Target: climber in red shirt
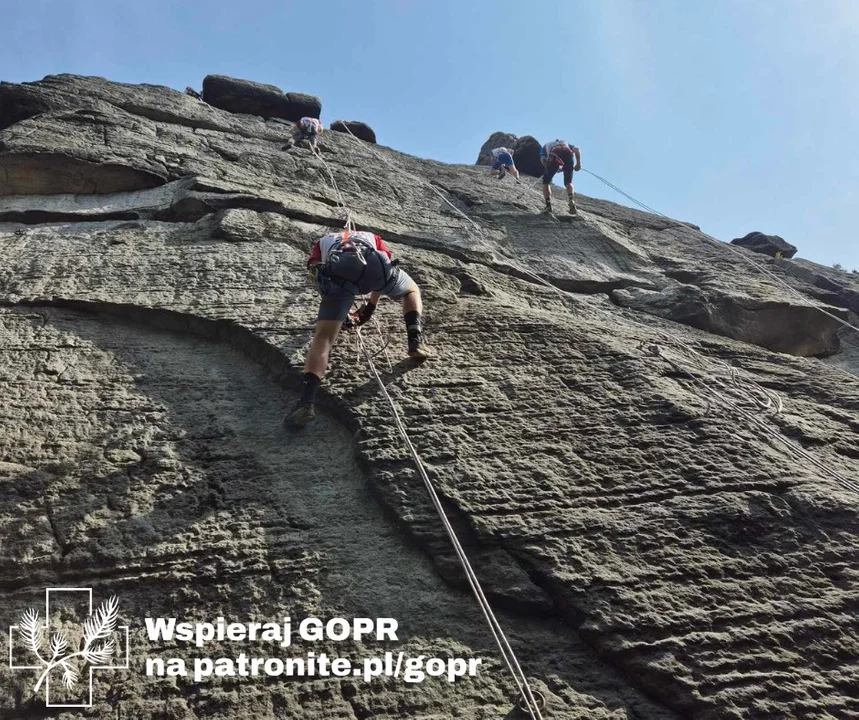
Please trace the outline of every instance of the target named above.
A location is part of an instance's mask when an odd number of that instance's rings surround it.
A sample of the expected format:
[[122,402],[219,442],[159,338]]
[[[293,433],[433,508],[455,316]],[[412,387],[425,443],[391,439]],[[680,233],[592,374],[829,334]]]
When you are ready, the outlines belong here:
[[562,170],[568,197],[569,211],[574,216],[577,212],[574,198],[573,173],[581,170],[581,156],[580,151],[575,145],[571,145],[564,140],[557,139],[544,145],[540,152],[540,159],[544,168],[543,183],[543,193],[546,205],[544,212],[552,213],[550,185],[554,176],[558,171]]
[[[420,290],[412,278],[391,259],[391,252],[380,236],[366,231],[345,231],[327,234],[314,244],[307,265],[321,296],[314,337],[306,357],[301,397],[283,421],[290,427],[301,427],[313,420],[315,396],[327,366],[330,351],[342,327],[360,326],[370,320],[382,295],[402,301],[408,341],[408,357],[421,361],[429,356],[422,342],[422,329],[421,324],[422,302]],[[350,311],[356,295],[368,295],[369,299],[357,312],[350,316]]]
[[296,129],[293,135],[282,148],[284,150],[290,150],[297,142],[308,141],[313,151],[317,151],[318,142],[323,132],[323,127],[319,119],[311,117],[302,117],[296,126]]

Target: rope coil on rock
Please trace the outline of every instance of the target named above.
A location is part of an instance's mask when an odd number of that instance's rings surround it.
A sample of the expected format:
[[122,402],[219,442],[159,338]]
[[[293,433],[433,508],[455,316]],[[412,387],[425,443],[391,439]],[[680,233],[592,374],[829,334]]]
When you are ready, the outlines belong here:
[[[705,393],[714,398],[768,434],[772,434],[772,428],[763,423],[760,418],[741,406],[738,402],[715,391],[708,383],[703,382],[692,373],[680,366],[676,360],[667,357],[656,344],[656,351],[651,353],[662,358],[676,369],[682,372]],[[786,437],[781,433],[776,431],[773,436],[793,454],[810,462],[823,472],[827,474],[846,489],[859,494],[859,484],[833,469],[800,446]]]
[[[540,695],[543,704],[537,700],[533,691],[503,630],[495,615],[469,560],[448,518],[433,484],[417,451],[412,443],[398,410],[377,369],[372,355],[367,347],[360,327],[356,327],[358,343],[369,369],[388,405],[398,431],[414,463],[465,573],[469,584],[510,673],[518,690],[520,706],[534,720],[543,720],[541,709],[545,704],[545,699]],[[314,153],[324,166],[340,203],[347,215],[347,229],[350,226],[352,215],[336,183],[333,172],[320,153]]]

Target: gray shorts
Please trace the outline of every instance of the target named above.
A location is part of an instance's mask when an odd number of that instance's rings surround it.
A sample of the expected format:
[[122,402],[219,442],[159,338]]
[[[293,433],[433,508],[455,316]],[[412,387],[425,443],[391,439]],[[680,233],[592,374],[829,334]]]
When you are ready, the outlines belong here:
[[[346,320],[351,310],[355,298],[354,294],[340,287],[333,287],[324,292],[318,280],[317,284],[322,298],[319,309],[317,321],[337,321],[342,322]],[[415,283],[409,275],[398,267],[393,267],[389,281],[378,293],[398,300],[417,287]]]

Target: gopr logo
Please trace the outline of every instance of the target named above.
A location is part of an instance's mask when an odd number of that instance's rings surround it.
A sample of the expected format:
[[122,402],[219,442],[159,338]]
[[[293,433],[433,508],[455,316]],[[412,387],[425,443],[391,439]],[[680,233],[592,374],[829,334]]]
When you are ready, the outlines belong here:
[[119,624],[118,599],[114,595],[93,611],[93,597],[91,588],[48,588],[45,592],[45,608],[43,620],[38,610],[28,609],[22,614],[20,623],[9,627],[9,667],[13,670],[36,670],[37,675],[33,688],[34,695],[44,692],[46,707],[59,708],[92,708],[93,673],[100,670],[129,669],[129,627]]

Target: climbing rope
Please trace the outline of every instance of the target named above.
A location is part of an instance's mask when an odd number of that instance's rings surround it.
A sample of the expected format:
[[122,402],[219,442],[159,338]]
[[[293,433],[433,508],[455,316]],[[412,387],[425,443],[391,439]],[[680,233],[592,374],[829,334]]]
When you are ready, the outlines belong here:
[[[384,353],[389,373],[393,371],[393,365],[389,354],[387,350],[390,344],[390,332],[383,333],[381,326],[374,315],[371,320],[378,334],[382,347],[371,354],[374,359]],[[362,352],[360,340],[356,333],[356,340],[355,345],[357,357],[356,365],[360,365],[363,353]],[[353,309],[357,312],[360,308],[356,298],[353,302]],[[366,295],[360,297],[365,304],[369,301],[369,297]]]
[[[659,343],[674,346],[683,350],[692,358],[693,363],[701,373],[710,375],[710,380],[727,392],[734,394],[761,413],[776,415],[783,411],[783,403],[780,396],[750,379],[743,377],[737,368],[731,366],[726,363],[711,356],[707,358],[710,365],[719,365],[727,377],[727,380],[720,379],[704,361],[704,356],[685,342],[675,338],[664,332],[659,332]],[[660,356],[660,344],[642,341],[638,348],[651,355]],[[647,326],[630,319],[628,321],[648,331]],[[689,373],[682,369],[681,372]]]
[[649,212],[667,219],[673,222],[674,220],[666,215],[648,206],[629,195],[619,188],[604,178],[584,167],[581,170],[591,175],[605,184],[609,187]]
[[360,328],[356,328],[356,333],[369,368],[390,408],[397,429],[410,454],[433,504],[451,541],[457,556],[466,574],[467,579],[488,624],[504,660],[525,703],[527,712],[536,720],[542,720],[541,708],[532,691],[513,650],[484,593],[471,564],[446,514],[440,499],[421,459],[410,438],[394,402],[379,374],[363,339]]
[[[377,369],[373,358],[362,335],[361,328],[356,327],[356,337],[369,369],[388,405],[399,434],[412,457],[414,463],[465,573],[469,584],[516,686],[525,710],[533,720],[543,720],[540,703],[535,696],[540,694],[533,691],[503,630],[495,615],[469,560],[448,518],[438,495],[421,459],[410,438],[398,410]],[[347,229],[350,225],[352,215],[336,183],[333,172],[320,153],[316,151],[317,156],[325,168],[339,202],[347,215]]]
[[339,205],[345,216],[345,224],[344,228],[348,231],[355,231],[355,225],[353,221],[352,214],[346,202],[344,197],[337,184],[334,174],[322,156],[321,151],[317,148],[311,145],[311,151],[321,162],[329,178],[332,187],[335,193]]
[[[785,288],[791,293],[802,300],[804,304],[809,304],[816,309],[842,325],[859,333],[859,328],[816,303],[785,281],[762,265],[756,262],[744,252],[729,243],[724,243],[702,231],[698,231],[705,239],[721,248],[726,248],[763,274],[769,277]],[[604,178],[582,167],[582,169],[631,201],[649,212],[674,222],[672,218],[650,207],[631,196]]]
[[771,434],[794,455],[805,459],[832,478],[846,489],[859,494],[859,484],[833,469],[800,446],[779,432],[772,433],[772,428],[764,423],[759,417],[741,406],[738,402],[722,394],[713,388],[710,383],[704,382],[693,373],[681,367],[676,360],[667,357],[657,344],[649,348],[649,353],[663,358],[677,370],[684,373],[701,391],[729,408],[769,435]]
[[[710,376],[710,382],[720,386],[723,391],[727,391],[728,387],[713,376],[711,368],[707,367],[706,362],[715,362],[727,369],[736,390],[750,397],[764,398],[762,409],[776,408],[775,413],[781,412],[783,405],[780,397],[753,381],[741,378],[737,370],[723,362],[708,358],[684,342],[663,332],[664,337],[676,345],[682,347],[691,355],[696,358],[703,371]],[[708,391],[766,433],[767,438],[774,437],[795,455],[804,458],[831,477],[844,487],[855,492],[859,492],[859,486],[787,438],[776,428],[769,426],[735,402],[704,385]],[[509,263],[520,272],[555,292],[562,298],[574,298],[573,294],[560,288],[510,258]],[[585,171],[604,182],[640,206],[673,222],[671,218],[639,202],[594,173]],[[483,240],[490,240],[484,233],[484,229],[458,208],[448,202],[451,207],[471,224]],[[740,251],[703,233],[702,234],[720,247],[726,247],[748,260]],[[835,316],[818,307],[821,311],[847,325],[853,327]],[[635,321],[630,321],[651,332],[650,328]],[[805,299],[801,294],[779,279],[784,285]],[[751,389],[744,389],[740,387],[743,382]],[[761,406],[761,401],[757,398],[752,401]],[[434,192],[439,193],[432,185]],[[762,268],[765,273],[772,274]]]

